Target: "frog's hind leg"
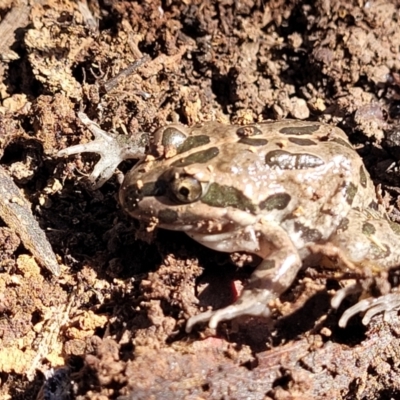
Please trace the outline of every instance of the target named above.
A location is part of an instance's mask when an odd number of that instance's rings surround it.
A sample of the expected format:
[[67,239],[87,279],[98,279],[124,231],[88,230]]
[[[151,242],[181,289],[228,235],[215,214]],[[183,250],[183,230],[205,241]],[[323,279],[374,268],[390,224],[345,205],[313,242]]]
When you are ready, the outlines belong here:
[[[352,210],[330,240],[330,245],[338,249],[363,277],[377,277],[385,273],[390,269],[400,265],[400,255],[398,243],[400,239],[399,232],[400,227],[380,215],[369,212],[363,212]],[[362,321],[364,325],[368,324],[372,317],[384,311],[386,319],[390,312],[400,310],[400,292],[389,292],[390,288],[388,281],[380,286],[383,295],[377,298],[365,298],[346,310],[339,322],[339,326],[345,327],[351,317],[361,312],[365,313]],[[333,308],[338,308],[343,299],[349,294],[363,291],[363,285],[359,282],[351,286],[341,289],[332,299],[331,304]]]
[[[375,215],[369,212],[363,212],[356,210],[351,210],[338,227],[337,231],[329,240],[329,244],[337,247],[347,260],[355,265],[360,272],[370,269],[375,274],[400,265],[400,251],[398,250],[400,238],[399,232],[395,231],[392,226],[397,224],[392,223],[384,217],[380,215]],[[399,225],[397,229],[400,229]]]
[[190,332],[195,324],[209,321],[209,328],[216,328],[219,322],[225,320],[230,320],[244,315],[255,316],[270,317],[271,311],[268,304],[282,293],[289,288],[302,265],[302,262],[297,250],[288,235],[280,227],[260,224],[256,229],[259,240],[259,251],[256,253],[264,259],[253,273],[248,283],[241,294],[238,300],[233,304],[225,308],[214,311],[208,311],[192,317],[188,320],[185,331]]

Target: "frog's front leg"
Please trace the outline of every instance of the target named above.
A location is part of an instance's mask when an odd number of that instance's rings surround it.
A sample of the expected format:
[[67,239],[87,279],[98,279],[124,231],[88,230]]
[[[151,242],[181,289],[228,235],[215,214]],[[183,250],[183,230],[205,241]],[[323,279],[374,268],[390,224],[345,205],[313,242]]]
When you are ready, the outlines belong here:
[[131,138],[124,135],[114,135],[101,129],[96,123],[89,119],[85,113],[79,112],[77,115],[80,120],[95,136],[95,140],[85,144],[75,145],[59,151],[58,156],[67,156],[84,152],[91,152],[99,154],[100,158],[89,178],[92,183],[94,189],[101,187],[106,181],[110,179],[118,166],[123,160],[132,159],[142,159],[144,156],[144,146],[139,146],[136,141]]
[[[287,289],[292,283],[302,265],[302,262],[297,250],[286,232],[282,228],[275,226],[271,226],[269,222],[264,224],[260,223],[255,228],[259,249],[255,252],[264,259],[254,272],[239,298],[235,303],[225,308],[215,311],[208,311],[190,318],[187,323],[185,331],[190,332],[195,324],[209,321],[209,327],[215,329],[220,321],[233,319],[243,315],[254,316],[269,317],[271,313],[268,303],[275,299]],[[233,235],[232,242],[240,246],[239,234]],[[246,248],[237,248],[236,250],[246,251]],[[204,241],[200,241],[206,245],[212,247]],[[245,247],[246,238],[242,240]]]

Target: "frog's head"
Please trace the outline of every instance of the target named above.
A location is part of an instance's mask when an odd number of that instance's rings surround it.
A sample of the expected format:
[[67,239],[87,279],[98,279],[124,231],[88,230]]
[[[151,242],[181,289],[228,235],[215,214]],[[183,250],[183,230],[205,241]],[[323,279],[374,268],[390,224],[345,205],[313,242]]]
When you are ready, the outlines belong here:
[[176,225],[186,224],[190,221],[185,221],[189,215],[193,214],[188,211],[194,208],[206,189],[199,180],[192,176],[182,174],[176,171],[175,174],[173,168],[163,172],[153,162],[152,169],[148,174],[139,166],[128,173],[120,190],[120,202],[124,209],[132,216],[140,220],[149,221],[156,218],[159,225],[168,229],[179,229]]
[[220,180],[220,175],[217,165],[220,154],[219,135],[203,135],[213,129],[201,130],[196,134],[193,130],[188,133],[183,127],[173,125],[158,131],[155,137],[156,144],[161,150],[162,155],[156,159],[149,157],[134,168],[127,174],[120,190],[120,201],[123,208],[132,216],[143,221],[155,221],[159,226],[167,229],[202,232],[227,231],[248,220],[254,221],[255,215],[255,207],[250,200],[239,190],[233,186],[225,185]]
[[143,163],[129,172],[126,176],[119,195],[122,207],[133,217],[143,221],[156,221],[159,226],[167,229],[197,232],[211,233],[234,230],[236,226],[251,224],[256,219],[255,207],[248,198],[235,188],[222,185],[214,181],[214,173],[204,168],[199,168],[197,164],[185,168],[171,167],[164,170],[165,164],[159,165],[154,162],[150,171],[146,172],[146,163]]

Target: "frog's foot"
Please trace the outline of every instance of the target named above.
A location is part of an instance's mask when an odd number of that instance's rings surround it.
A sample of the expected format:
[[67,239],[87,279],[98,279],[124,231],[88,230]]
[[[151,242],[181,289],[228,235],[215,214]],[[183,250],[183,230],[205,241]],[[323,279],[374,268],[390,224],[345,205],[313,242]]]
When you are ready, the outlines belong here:
[[233,319],[244,315],[251,316],[269,317],[271,315],[271,311],[267,304],[269,299],[276,298],[267,290],[260,290],[256,293],[251,290],[245,290],[242,294],[240,298],[233,304],[225,308],[214,311],[210,310],[192,317],[187,321],[186,328],[186,332],[190,333],[195,325],[209,321],[208,326],[213,329],[215,329],[221,321]]
[[348,320],[355,315],[361,312],[366,312],[361,322],[365,325],[368,325],[371,319],[376,315],[380,313],[384,312],[384,316],[385,320],[388,320],[389,313],[400,310],[400,293],[398,292],[383,295],[377,298],[370,298],[364,299],[360,301],[345,311],[341,317],[338,324],[342,328],[346,327]]
[[110,179],[118,165],[124,160],[129,159],[140,159],[144,157],[144,148],[131,141],[125,135],[113,135],[103,130],[94,122],[89,119],[86,114],[81,112],[77,114],[82,123],[92,132],[95,137],[93,141],[88,143],[69,147],[58,152],[58,156],[67,156],[84,152],[92,152],[100,154],[100,159],[89,178],[95,188],[101,187],[106,181]]

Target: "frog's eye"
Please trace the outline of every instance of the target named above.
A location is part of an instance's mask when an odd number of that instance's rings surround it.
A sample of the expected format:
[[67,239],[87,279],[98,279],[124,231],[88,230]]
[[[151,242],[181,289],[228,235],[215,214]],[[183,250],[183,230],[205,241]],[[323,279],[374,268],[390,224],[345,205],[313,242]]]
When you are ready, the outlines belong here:
[[182,145],[187,138],[187,137],[184,133],[177,129],[173,127],[169,127],[165,129],[164,128],[162,135],[162,140],[161,142],[163,146],[168,147],[170,146],[177,149],[178,148]]
[[202,193],[202,186],[200,182],[196,179],[190,176],[183,176],[174,179],[170,184],[170,189],[172,193],[179,202],[187,204],[197,201],[201,197]]

